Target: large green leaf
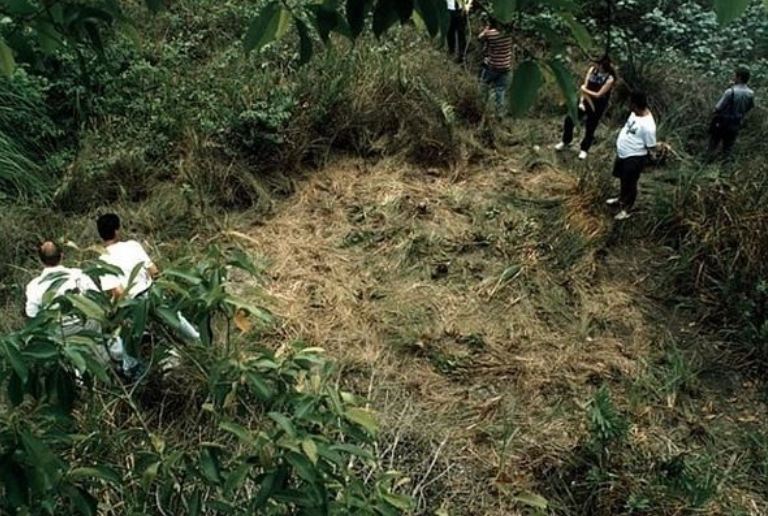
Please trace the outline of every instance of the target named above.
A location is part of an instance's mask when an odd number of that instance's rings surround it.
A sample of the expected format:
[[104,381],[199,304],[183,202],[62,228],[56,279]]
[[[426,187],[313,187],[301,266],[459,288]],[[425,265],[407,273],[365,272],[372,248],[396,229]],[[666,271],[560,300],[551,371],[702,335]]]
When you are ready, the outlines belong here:
[[539,90],[543,83],[543,78],[538,63],[531,60],[520,62],[514,71],[510,94],[510,110],[513,117],[519,117],[525,114],[533,105],[537,97]]
[[94,496],[84,489],[68,486],[65,490],[67,496],[79,513],[84,516],[96,516],[98,507],[98,502]]
[[562,62],[555,60],[551,60],[548,65],[554,76],[555,80],[564,96],[568,110],[568,112],[575,121],[577,117],[577,96],[572,75]]
[[81,313],[88,319],[100,322],[105,322],[105,309],[92,299],[78,294],[68,294],[64,296],[72,305],[72,306]]
[[352,37],[357,38],[363,31],[365,27],[365,22],[370,12],[373,5],[373,0],[347,0],[346,5],[346,12],[347,20],[351,30]]
[[307,457],[309,458],[313,465],[316,465],[318,461],[318,452],[316,443],[310,438],[306,437],[301,443],[301,447]]
[[218,458],[216,454],[216,450],[207,446],[201,451],[200,458],[200,464],[201,470],[206,479],[216,485],[221,485],[222,480]]
[[506,23],[510,22],[515,11],[517,4],[516,0],[493,0],[492,4],[493,8],[493,13],[494,17],[503,22]]
[[334,7],[326,2],[319,4],[310,4],[308,7],[309,15],[322,41],[327,44],[330,42],[329,38],[332,31],[336,30],[340,20],[340,16]]
[[0,72],[1,72],[8,77],[12,76],[15,70],[16,65],[14,55],[11,49],[3,39],[0,39]]
[[239,438],[244,443],[252,447],[256,447],[257,443],[252,433],[246,428],[233,422],[225,421],[220,423],[219,428],[232,434]]
[[576,41],[581,48],[589,53],[594,47],[594,42],[587,28],[572,15],[571,14],[560,16],[567,24]]
[[276,412],[271,412],[267,415],[273,420],[291,437],[296,438],[296,431],[291,422],[287,417],[280,413]]
[[378,425],[372,413],[362,408],[350,408],[343,414],[348,420],[357,424],[364,428],[369,434],[373,435],[376,433]]
[[275,485],[277,477],[277,472],[273,471],[265,476],[261,482],[259,491],[253,499],[252,506],[255,514],[258,508],[259,509],[265,505],[275,490]]
[[309,459],[303,455],[293,452],[288,452],[285,457],[289,463],[293,466],[295,472],[304,480],[311,483],[317,479],[318,473],[315,467]]
[[94,478],[102,480],[115,485],[120,485],[122,481],[121,476],[113,470],[105,466],[95,466],[93,467],[81,467],[72,469],[67,475],[70,480],[76,481],[88,478]]
[[715,0],[715,9],[719,23],[726,24],[731,22],[739,18],[743,14],[750,3],[750,0]]
[[313,52],[313,42],[307,26],[302,20],[295,18],[295,24],[299,38],[300,55],[299,64],[306,64],[311,59]]
[[548,500],[538,494],[526,492],[518,495],[514,498],[516,501],[527,506],[543,511],[547,509],[549,505]]
[[284,9],[279,1],[273,0],[262,9],[249,26],[244,39],[245,52],[258,51],[266,45],[276,40],[280,29],[282,14]]
[[42,360],[46,360],[54,358],[58,355],[58,350],[57,346],[50,342],[46,341],[38,341],[30,344],[23,349],[23,355]]
[[12,15],[28,16],[37,13],[37,8],[27,0],[3,0],[0,3],[1,6],[8,10],[8,13]]
[[2,346],[5,357],[23,383],[26,383],[28,376],[28,369],[25,360],[14,342],[9,339],[2,341]]

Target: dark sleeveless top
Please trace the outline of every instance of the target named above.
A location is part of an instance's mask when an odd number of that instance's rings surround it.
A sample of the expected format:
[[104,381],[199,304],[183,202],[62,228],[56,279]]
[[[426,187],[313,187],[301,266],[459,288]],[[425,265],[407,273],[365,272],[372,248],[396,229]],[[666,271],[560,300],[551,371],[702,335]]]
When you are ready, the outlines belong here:
[[[615,77],[609,72],[602,72],[597,69],[597,67],[594,67],[588,78],[587,87],[590,91],[597,92],[607,83],[610,78]],[[610,90],[605,96],[600,99],[601,100],[605,99],[606,101],[610,96]]]

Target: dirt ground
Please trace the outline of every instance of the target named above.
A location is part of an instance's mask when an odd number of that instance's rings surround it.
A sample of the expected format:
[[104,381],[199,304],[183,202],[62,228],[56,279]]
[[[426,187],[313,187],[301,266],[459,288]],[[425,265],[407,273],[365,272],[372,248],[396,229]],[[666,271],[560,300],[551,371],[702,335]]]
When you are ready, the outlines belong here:
[[[417,514],[460,515],[568,514],[681,514],[695,510],[687,500],[669,495],[666,509],[643,509],[642,499],[657,465],[685,456],[691,472],[717,471],[713,494],[701,510],[706,514],[768,514],[765,496],[750,480],[756,461],[746,461],[745,437],[767,420],[755,386],[735,372],[718,370],[719,344],[708,342],[694,321],[654,296],[654,276],[665,258],[663,250],[649,249],[627,229],[615,226],[609,212],[580,190],[578,175],[548,158],[520,163],[506,157],[497,164],[447,171],[417,169],[396,161],[342,160],[301,180],[296,193],[279,205],[273,218],[252,229],[253,251],[269,263],[266,287],[281,323],[270,338],[305,341],[322,347],[340,363],[340,381],[369,398],[383,425],[379,454],[384,467],[404,472],[411,479],[407,489],[418,500]],[[619,411],[630,421],[628,441],[608,468],[615,476],[585,489],[591,477],[572,465],[589,438],[588,407],[598,388],[607,386]]]

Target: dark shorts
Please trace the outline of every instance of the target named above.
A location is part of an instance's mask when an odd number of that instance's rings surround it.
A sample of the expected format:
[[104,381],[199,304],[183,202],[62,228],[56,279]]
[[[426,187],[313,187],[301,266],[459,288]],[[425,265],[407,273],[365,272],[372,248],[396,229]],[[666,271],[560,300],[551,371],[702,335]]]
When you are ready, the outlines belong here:
[[633,156],[626,158],[617,158],[614,164],[612,175],[615,177],[619,178],[626,177],[639,176],[646,164],[649,156]]

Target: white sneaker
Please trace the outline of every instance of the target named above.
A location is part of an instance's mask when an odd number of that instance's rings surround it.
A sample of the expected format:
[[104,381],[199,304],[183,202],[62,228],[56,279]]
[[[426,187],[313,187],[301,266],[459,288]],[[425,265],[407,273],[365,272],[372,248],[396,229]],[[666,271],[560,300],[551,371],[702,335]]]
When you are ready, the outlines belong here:
[[630,218],[631,216],[626,210],[622,210],[615,216],[615,220],[620,221],[626,220]]
[[569,147],[569,145],[564,143],[565,142],[560,142],[554,146],[554,149],[557,151],[561,151]]
[[579,152],[578,159],[580,160],[584,160],[587,158],[588,154],[587,152],[582,150],[582,151]]
[[606,204],[610,206],[614,206],[618,204],[620,200],[619,198],[610,198],[606,200]]

